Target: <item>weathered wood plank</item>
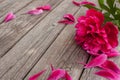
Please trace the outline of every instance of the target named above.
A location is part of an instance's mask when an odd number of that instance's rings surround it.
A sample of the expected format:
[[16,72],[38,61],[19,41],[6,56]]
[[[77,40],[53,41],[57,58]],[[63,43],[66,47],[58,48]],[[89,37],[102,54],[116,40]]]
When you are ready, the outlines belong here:
[[23,8],[27,5],[36,0],[4,0],[6,1],[2,0],[5,2],[0,3],[0,24],[4,23],[3,22],[3,20],[7,13],[11,11],[14,13],[15,13]]
[[[22,80],[25,76],[38,61],[56,38],[64,28],[65,25],[58,25],[57,22],[65,13],[71,13],[73,14],[80,8],[73,5],[72,5],[71,1],[67,0],[62,0],[63,2],[50,13],[38,24],[27,34],[10,50],[7,54],[0,59],[0,74],[1,80],[7,79],[8,80],[14,77],[14,80]],[[56,2],[57,6],[59,1],[59,3],[61,2],[60,0],[58,1],[52,0],[48,3],[53,4],[55,4]],[[30,24],[26,26],[32,25],[33,21],[31,24]]]
[[28,32],[39,22],[41,21],[39,20],[42,20],[50,11],[49,12],[45,12],[44,14],[36,16],[26,15],[20,15],[22,14],[29,10],[31,10],[31,8],[41,5],[48,4],[48,3],[51,4],[52,8],[54,9],[62,0],[57,1],[51,0],[41,0],[43,1],[39,0],[38,0],[34,1],[34,2],[30,4],[26,7],[20,11],[16,14],[17,16],[17,18],[7,23],[2,23],[4,24],[0,25],[0,57],[4,55],[10,48],[11,50],[11,47],[15,45],[17,42],[19,40]]
[[[75,42],[74,38],[75,32],[75,30],[74,25],[70,25],[66,26],[64,30],[62,32],[57,38],[47,51],[45,53],[39,61],[35,66],[30,72],[26,78],[24,79],[27,80],[29,76],[34,74],[43,69],[48,69],[48,70],[43,76],[38,79],[41,80],[46,80],[46,79],[48,76],[50,72],[50,68],[49,70],[50,64],[53,64],[55,67],[60,68],[66,69],[71,75],[73,78],[73,80],[79,80],[79,78],[82,72],[83,68],[83,66],[78,64],[77,61],[83,62],[87,63],[86,62],[88,58],[88,54],[87,54],[82,50],[80,48]],[[86,8],[81,8],[83,9],[80,9],[76,15],[76,17],[77,17],[83,14],[82,10],[83,12],[85,9]],[[24,67],[22,69],[25,69],[25,65]],[[21,70],[22,73],[23,70]]]

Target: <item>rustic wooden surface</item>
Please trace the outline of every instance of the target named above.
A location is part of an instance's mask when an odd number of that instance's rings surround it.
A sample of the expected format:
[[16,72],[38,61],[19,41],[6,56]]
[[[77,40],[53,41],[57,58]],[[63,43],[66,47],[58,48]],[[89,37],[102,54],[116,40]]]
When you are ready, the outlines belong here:
[[[34,74],[42,70],[43,69],[48,69],[48,70],[44,75],[39,78],[39,80],[46,80],[47,76],[49,75],[50,69],[50,64],[52,64],[57,68],[61,68],[65,69],[70,73],[73,78],[73,80],[106,80],[93,74],[97,69],[85,69],[84,70],[83,65],[78,64],[77,61],[84,62],[86,62],[85,63],[89,61],[90,56],[75,43],[74,38],[75,32],[74,25],[76,24],[70,25],[59,24],[56,22],[61,19],[64,14],[69,13],[73,14],[76,18],[80,16],[85,14],[85,8],[78,7],[72,4],[72,0],[0,0],[0,80],[28,80],[29,77]],[[51,11],[47,11],[40,15],[34,16],[23,14],[24,13],[29,10],[34,8],[35,7],[41,5],[46,5],[44,4],[49,4],[53,7]],[[3,23],[3,19],[8,11],[9,12],[12,11],[16,14],[17,18],[7,23]],[[114,60],[120,67],[120,59],[119,57],[111,59]],[[96,2],[96,0],[91,0],[92,2]]]

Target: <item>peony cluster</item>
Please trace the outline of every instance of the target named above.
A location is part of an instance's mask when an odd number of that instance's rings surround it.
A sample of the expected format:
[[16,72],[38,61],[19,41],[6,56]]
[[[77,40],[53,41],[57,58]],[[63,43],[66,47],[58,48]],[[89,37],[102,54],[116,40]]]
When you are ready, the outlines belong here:
[[117,26],[115,25],[111,22],[103,23],[105,22],[104,19],[104,15],[100,12],[94,9],[90,9],[87,11],[85,16],[81,16],[78,18],[78,22],[75,27],[76,28],[76,32],[75,39],[78,44],[85,50],[90,54],[94,56],[97,56],[101,54],[105,54],[109,57],[111,57],[118,56],[119,54],[117,50],[114,49],[118,46],[118,31],[119,33]]

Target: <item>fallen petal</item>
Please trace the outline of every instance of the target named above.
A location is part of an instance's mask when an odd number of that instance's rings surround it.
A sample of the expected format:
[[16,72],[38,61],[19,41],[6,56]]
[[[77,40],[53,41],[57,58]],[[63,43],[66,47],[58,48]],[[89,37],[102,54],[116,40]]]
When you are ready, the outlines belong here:
[[73,15],[71,14],[66,14],[63,16],[66,20],[67,19],[70,21],[75,22],[75,19]]
[[6,16],[4,20],[4,22],[7,22],[15,18],[16,16],[12,13],[14,12],[9,12]]
[[66,72],[65,79],[68,80],[73,80],[71,76]]
[[44,12],[43,11],[41,8],[40,10],[34,9],[35,10],[31,10],[26,13],[29,14],[34,15],[38,15]]
[[50,75],[47,80],[58,80],[64,77],[66,73],[66,71],[62,69],[56,69],[55,71],[54,69]]
[[37,80],[37,78],[41,76],[46,70],[43,70],[38,73],[30,77],[29,80]]
[[81,2],[76,2],[78,1],[73,0],[72,3],[77,6],[80,6]]
[[120,80],[120,75],[108,70],[101,70],[101,71],[94,73],[97,75],[101,76],[110,80]]
[[58,22],[58,23],[69,24],[73,24],[74,22],[67,20],[61,20],[59,21]]
[[118,50],[113,49],[111,50],[105,54],[109,57],[113,57],[120,56],[120,52],[116,51]]
[[111,70],[115,72],[120,74],[120,68],[113,62],[108,60],[100,66],[102,68],[107,70]]
[[74,5],[75,4],[77,6],[87,5],[96,6],[94,3],[84,0],[80,2],[75,1],[75,0],[72,1]]
[[51,10],[51,6],[48,4],[49,5],[40,6],[35,9],[41,10],[39,9],[46,10]]
[[92,60],[87,64],[86,64],[85,68],[90,68],[94,67],[99,66],[104,63],[107,59],[107,55],[103,54],[102,54],[98,56]]

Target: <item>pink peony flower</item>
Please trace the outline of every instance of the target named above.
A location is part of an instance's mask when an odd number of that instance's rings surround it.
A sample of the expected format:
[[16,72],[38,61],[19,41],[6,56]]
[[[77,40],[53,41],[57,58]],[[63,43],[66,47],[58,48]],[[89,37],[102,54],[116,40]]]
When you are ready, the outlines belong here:
[[118,52],[113,49],[118,45],[118,29],[113,23],[109,22],[107,22],[103,27],[104,18],[103,14],[100,12],[96,10],[92,9],[91,9],[89,10],[88,10],[85,16],[81,16],[78,18],[78,22],[75,27],[76,27],[76,34],[75,39],[78,44],[90,54],[96,56],[100,55],[101,54],[105,54],[109,57],[118,56]]

